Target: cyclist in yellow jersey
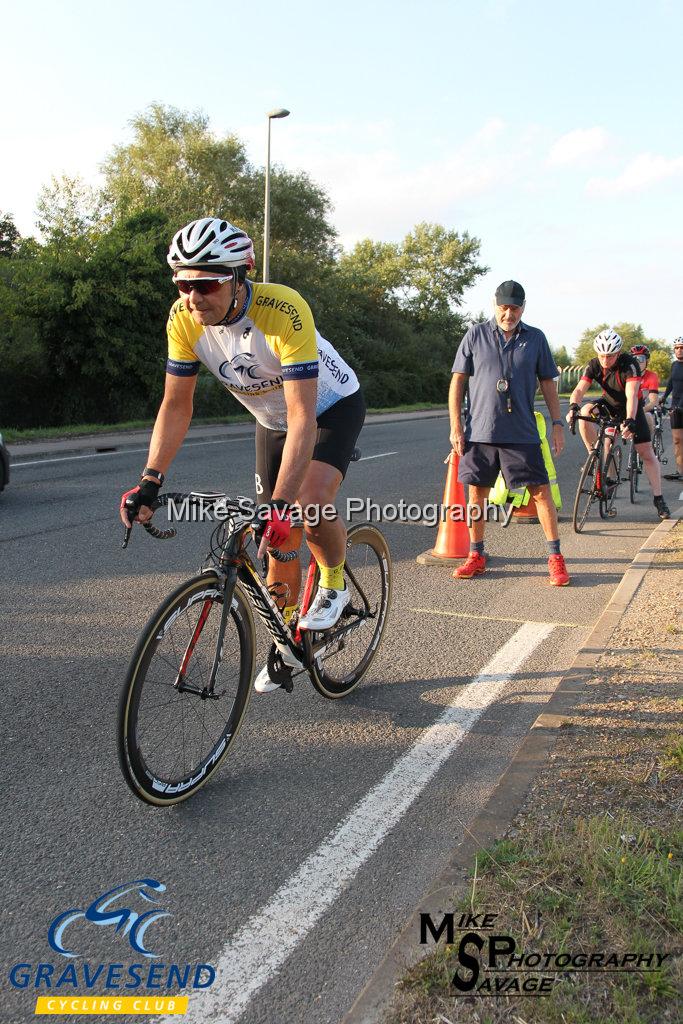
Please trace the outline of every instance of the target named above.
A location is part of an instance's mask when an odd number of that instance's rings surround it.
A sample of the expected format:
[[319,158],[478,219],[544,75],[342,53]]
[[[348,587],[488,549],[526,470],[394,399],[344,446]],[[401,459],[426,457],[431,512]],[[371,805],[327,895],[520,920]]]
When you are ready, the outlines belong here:
[[[154,427],[147,463],[138,486],[127,491],[121,499],[121,519],[129,526],[124,501],[133,498],[137,521],[145,522],[152,516],[149,506],[158,493],[166,473],[183,440],[192,417],[193,395],[200,365],[205,365],[232,395],[256,417],[256,489],[259,502],[258,523],[266,543],[283,551],[299,551],[301,530],[291,528],[290,509],[296,501],[306,510],[334,504],[363,423],[366,408],[355,372],[317,331],[308,305],[299,293],[282,285],[248,281],[246,274],[254,265],[253,245],[247,234],[223,219],[207,217],[191,222],[175,234],[167,258],[181,296],[169,311],[165,394]],[[335,624],[349,600],[343,574],[346,530],[340,519],[318,518],[304,524],[308,544],[320,568],[320,584],[315,600],[299,625],[310,630],[326,630]],[[296,610],[300,581],[300,566],[297,559],[286,564],[270,562],[269,582],[283,584],[286,619]],[[255,687],[261,693],[279,688],[269,677],[267,666],[257,676]],[[291,668],[301,667],[284,646],[279,652]]]

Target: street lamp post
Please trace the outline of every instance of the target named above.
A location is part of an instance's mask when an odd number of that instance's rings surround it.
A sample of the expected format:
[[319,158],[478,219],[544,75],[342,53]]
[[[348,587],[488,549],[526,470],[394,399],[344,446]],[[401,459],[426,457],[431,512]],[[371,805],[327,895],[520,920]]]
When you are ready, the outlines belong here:
[[264,228],[264,248],[263,271],[263,281],[268,283],[269,277],[270,247],[270,150],[271,128],[271,120],[275,118],[283,118],[289,115],[289,111],[283,108],[277,108],[267,113],[267,122],[268,126],[267,137],[267,154],[265,178]]

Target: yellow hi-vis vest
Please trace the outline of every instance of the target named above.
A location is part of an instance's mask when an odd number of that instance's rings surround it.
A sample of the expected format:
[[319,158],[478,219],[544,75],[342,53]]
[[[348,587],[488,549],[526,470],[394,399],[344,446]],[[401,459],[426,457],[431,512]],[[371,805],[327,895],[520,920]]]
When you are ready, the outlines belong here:
[[[557,511],[561,510],[562,504],[559,486],[546,434],[546,423],[543,415],[539,411],[534,411],[544,464],[548,474],[552,497]],[[515,507],[522,507],[527,505],[530,499],[529,489],[508,488],[501,472],[489,496],[489,502],[500,505],[508,502]]]

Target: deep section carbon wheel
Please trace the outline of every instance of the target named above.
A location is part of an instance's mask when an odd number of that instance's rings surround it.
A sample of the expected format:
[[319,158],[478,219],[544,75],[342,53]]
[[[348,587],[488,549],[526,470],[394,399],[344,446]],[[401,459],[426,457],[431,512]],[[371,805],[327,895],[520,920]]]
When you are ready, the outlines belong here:
[[208,687],[217,649],[224,593],[223,584],[216,573],[206,572],[180,585],[151,617],[140,638],[129,667],[119,705],[118,742],[120,764],[128,785],[141,800],[160,807],[185,800],[206,783],[227,753],[236,736],[249,701],[254,665],[254,624],[251,610],[238,586],[235,590],[226,622],[221,658],[213,692]]

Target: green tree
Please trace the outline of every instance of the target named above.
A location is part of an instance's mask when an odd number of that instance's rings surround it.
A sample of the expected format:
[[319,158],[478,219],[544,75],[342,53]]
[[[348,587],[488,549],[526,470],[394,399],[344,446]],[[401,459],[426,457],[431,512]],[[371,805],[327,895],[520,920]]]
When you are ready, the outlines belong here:
[[[259,265],[262,257],[264,194],[264,171],[249,164],[243,144],[236,136],[214,137],[205,114],[184,112],[172,107],[155,104],[132,120],[133,140],[126,145],[116,147],[102,166],[105,178],[104,201],[112,222],[123,216],[149,208],[159,209],[165,213],[173,230],[200,216],[222,216],[246,230],[254,240]],[[287,278],[292,262],[305,256],[309,263],[331,260],[336,252],[336,233],[329,220],[331,205],[327,194],[304,173],[293,173],[275,166],[271,172],[271,274]]]
[[42,235],[48,241],[72,240],[79,238],[84,240],[94,232],[102,229],[102,201],[98,192],[86,184],[82,179],[65,176],[58,178],[53,176],[50,185],[42,188],[37,201],[37,224]]
[[658,348],[652,351],[648,365],[648,369],[658,374],[662,386],[668,378],[671,372],[672,358],[672,353],[663,348]]
[[381,243],[364,240],[341,260],[342,271],[363,282],[363,286],[377,301],[394,301],[418,323],[448,322],[457,306],[461,304],[464,290],[489,269],[476,264],[480,249],[480,242],[465,232],[461,235],[438,224],[420,223],[406,236],[401,244]]
[[32,259],[24,261],[13,280],[17,304],[34,322],[39,322],[44,365],[51,384],[44,400],[54,423],[103,422],[148,416],[157,408],[161,393],[166,352],[163,325],[174,294],[164,261],[167,244],[168,222],[163,214],[149,210],[121,221],[107,232],[56,239],[36,248]]
[[560,368],[565,368],[573,364],[565,345],[559,348],[552,348],[551,351],[556,364]]
[[18,249],[21,238],[20,234],[14,223],[13,216],[9,213],[4,213],[0,212],[0,259],[6,258],[10,258],[15,255]]

